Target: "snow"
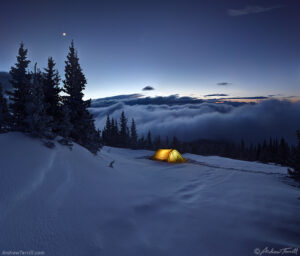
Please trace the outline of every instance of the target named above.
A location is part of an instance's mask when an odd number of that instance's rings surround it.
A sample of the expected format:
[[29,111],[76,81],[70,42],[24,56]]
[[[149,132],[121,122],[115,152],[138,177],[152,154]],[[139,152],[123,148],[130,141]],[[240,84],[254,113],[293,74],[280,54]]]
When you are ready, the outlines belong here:
[[[0,251],[14,251],[25,250],[44,251],[46,255],[87,255],[91,256],[96,255],[156,255],[254,255],[254,248],[273,247],[277,249],[288,247],[300,247],[300,213],[299,188],[290,185],[285,182],[286,167],[214,157],[208,157],[189,154],[183,155],[190,160],[184,164],[171,164],[149,160],[146,156],[151,156],[154,152],[143,150],[133,150],[105,147],[96,157],[76,144],[71,150],[57,143],[54,149],[45,148],[40,140],[31,138],[18,133],[0,134]],[[114,168],[108,166],[115,159]]]

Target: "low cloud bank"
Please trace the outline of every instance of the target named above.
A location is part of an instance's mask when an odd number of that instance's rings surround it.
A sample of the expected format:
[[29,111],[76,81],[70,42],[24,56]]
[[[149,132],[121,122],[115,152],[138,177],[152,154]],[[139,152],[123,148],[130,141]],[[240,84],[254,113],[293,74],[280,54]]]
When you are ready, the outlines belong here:
[[204,95],[204,97],[225,97],[230,95],[227,94],[206,94],[208,95]]
[[217,85],[222,86],[227,86],[232,84],[228,82],[220,82],[218,83],[217,84]]
[[285,101],[271,100],[266,100],[256,104],[231,105],[226,103],[221,104],[205,102],[191,102],[184,104],[155,104],[156,101],[154,97],[152,103],[144,104],[146,102],[140,102],[143,104],[127,104],[126,101],[121,101],[105,107],[97,107],[95,104],[90,110],[94,116],[96,121],[96,126],[102,130],[105,124],[107,114],[117,119],[124,110],[130,122],[133,117],[137,124],[139,135],[145,134],[150,130],[155,135],[167,136],[170,138],[175,135],[182,140],[187,141],[202,139],[240,141],[242,137],[248,142],[257,142],[270,137],[279,137],[284,136],[291,144],[296,142],[295,131],[300,128],[300,103],[293,103]]
[[142,89],[144,91],[149,91],[154,90],[154,87],[150,86],[147,86]]
[[245,15],[261,13],[266,12],[268,12],[275,9],[282,8],[284,7],[281,5],[275,5],[273,6],[266,7],[258,6],[246,6],[245,8],[241,9],[229,9],[228,11],[228,15],[231,16],[241,16]]

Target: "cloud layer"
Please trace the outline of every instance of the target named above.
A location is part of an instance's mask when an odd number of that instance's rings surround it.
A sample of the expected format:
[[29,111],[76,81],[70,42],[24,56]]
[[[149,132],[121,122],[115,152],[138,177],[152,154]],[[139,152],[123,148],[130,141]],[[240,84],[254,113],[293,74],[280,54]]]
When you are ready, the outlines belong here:
[[272,11],[270,10],[281,8],[284,6],[280,5],[275,5],[273,6],[266,7],[258,6],[246,6],[245,8],[241,9],[229,9],[228,11],[228,15],[231,16],[239,16],[251,14],[255,14],[265,12]]
[[227,86],[232,84],[228,82],[220,82],[218,83],[217,84],[217,85],[222,86]]
[[225,97],[230,95],[227,94],[207,94],[209,95],[204,95],[204,97]]
[[295,143],[295,131],[300,128],[300,103],[293,103],[285,101],[271,100],[266,100],[256,104],[246,104],[238,105],[227,103],[221,104],[205,102],[200,102],[181,104],[156,104],[153,97],[154,102],[147,104],[127,104],[124,101],[118,102],[106,107],[95,107],[91,108],[91,112],[94,116],[96,120],[96,126],[101,129],[104,127],[106,116],[108,114],[115,118],[119,118],[122,111],[124,110],[130,121],[133,117],[137,124],[139,134],[146,134],[150,129],[154,135],[168,136],[169,138],[175,135],[182,140],[189,141],[199,139],[226,140],[239,142],[242,138],[249,142],[257,142],[270,137],[279,137],[284,136],[291,143]]
[[150,86],[147,86],[142,89],[144,91],[149,91],[154,90],[154,87]]

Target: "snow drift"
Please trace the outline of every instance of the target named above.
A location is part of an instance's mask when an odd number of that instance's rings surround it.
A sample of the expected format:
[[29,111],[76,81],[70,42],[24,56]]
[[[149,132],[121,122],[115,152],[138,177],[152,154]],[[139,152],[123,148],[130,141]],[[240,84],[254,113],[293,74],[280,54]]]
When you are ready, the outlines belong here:
[[[144,158],[154,153],[149,151],[121,149],[105,147],[97,157],[81,147],[75,144],[72,151],[58,143],[54,149],[45,148],[39,140],[30,138],[18,133],[0,134],[0,251],[44,251],[46,255],[68,255],[72,256],[83,255],[131,255],[252,255],[255,248],[273,247],[277,249],[288,247],[300,247],[300,212],[299,189],[283,182],[286,171],[284,167],[247,162],[216,157],[206,157],[188,154],[183,156],[191,162],[177,165],[154,161]],[[115,159],[114,168],[109,168],[109,163]]]

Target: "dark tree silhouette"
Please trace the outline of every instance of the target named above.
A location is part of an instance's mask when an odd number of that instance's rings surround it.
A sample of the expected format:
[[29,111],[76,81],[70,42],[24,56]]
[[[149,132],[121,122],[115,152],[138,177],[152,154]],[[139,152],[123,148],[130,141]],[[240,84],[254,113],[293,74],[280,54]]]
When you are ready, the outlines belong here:
[[146,144],[147,148],[152,149],[153,146],[152,141],[151,131],[149,129],[147,136],[147,140]]
[[60,94],[61,90],[59,86],[60,78],[58,72],[55,68],[55,63],[51,56],[50,58],[49,56],[47,68],[44,69],[43,78],[44,99],[45,111],[48,116],[50,124],[48,124],[50,127],[52,132],[56,133],[60,133],[61,128],[59,127],[65,117],[63,116],[62,112],[61,99]]
[[162,145],[160,135],[156,136],[153,142],[153,145],[155,149],[161,148]]
[[3,94],[2,85],[0,82],[0,133],[9,131],[10,127],[10,124],[11,118],[8,110],[7,101]]
[[27,58],[27,49],[24,48],[24,44],[21,42],[18,52],[17,61],[15,66],[11,67],[10,74],[13,79],[9,81],[12,84],[13,90],[9,93],[11,102],[10,107],[13,114],[12,126],[13,130],[29,132],[29,128],[25,121],[27,117],[26,109],[26,105],[30,99],[29,100],[30,92],[30,81],[31,77],[27,69],[30,62]]
[[49,118],[45,111],[45,101],[43,87],[43,79],[41,71],[37,69],[37,64],[34,65],[34,71],[31,75],[32,79],[31,84],[29,91],[28,99],[25,106],[26,110],[27,117],[24,121],[29,129],[29,132],[33,135],[42,137],[46,135],[50,131],[46,129],[49,122]]
[[289,169],[289,174],[294,178],[298,180],[300,180],[300,130],[297,130],[296,134],[297,136],[298,143],[296,147],[293,148],[291,155],[291,162],[290,166],[294,169],[293,170]]
[[127,119],[125,115],[124,110],[121,114],[120,121],[120,141],[119,139],[120,145],[125,146],[128,144],[129,140],[128,140],[129,138],[127,124]]
[[107,115],[106,122],[106,124],[104,128],[103,127],[102,135],[102,139],[105,144],[108,145],[110,144],[110,140],[112,135],[111,130],[111,124],[109,115]]
[[137,147],[137,143],[138,137],[135,123],[134,119],[132,119],[130,133],[130,143],[132,148],[136,148]]
[[95,128],[94,121],[92,115],[88,112],[88,107],[90,107],[90,100],[86,101],[83,100],[83,91],[86,85],[86,80],[79,63],[79,59],[76,51],[75,50],[73,41],[72,41],[67,58],[65,62],[65,74],[64,87],[63,91],[68,95],[63,97],[63,103],[71,110],[70,115],[70,121],[72,125],[72,129],[70,133],[71,139],[83,146],[89,149],[91,152],[96,153],[100,148],[100,137],[99,132]]
[[175,136],[173,136],[173,141],[172,139],[171,147],[175,149],[179,149],[180,147],[180,143],[177,137]]
[[170,147],[169,146],[169,140],[168,136],[166,136],[165,145],[166,148]]
[[60,135],[66,139],[62,141],[66,144],[70,144],[71,137],[71,133],[73,130],[73,125],[70,118],[71,118],[71,110],[69,106],[67,105],[62,105],[61,108],[61,120],[60,118],[57,122],[59,123],[59,135]]
[[114,146],[118,146],[120,145],[119,138],[120,134],[118,126],[117,120],[116,120],[112,118],[111,121],[111,145]]
[[144,135],[142,135],[142,137],[138,139],[138,148],[144,149],[145,147],[146,149],[146,141],[144,137]]

